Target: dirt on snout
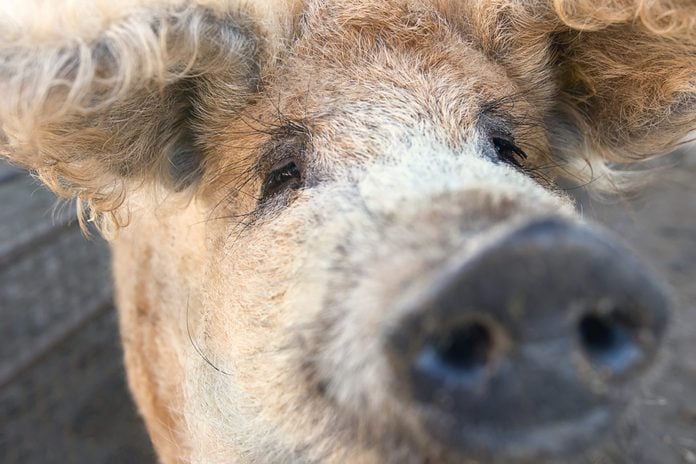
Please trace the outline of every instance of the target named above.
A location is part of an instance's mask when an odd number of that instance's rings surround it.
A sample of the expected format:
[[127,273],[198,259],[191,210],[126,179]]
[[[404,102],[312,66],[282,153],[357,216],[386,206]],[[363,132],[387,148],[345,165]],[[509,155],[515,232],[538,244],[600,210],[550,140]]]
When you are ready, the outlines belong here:
[[654,374],[657,379],[649,389],[645,389],[622,448],[621,456],[615,456],[615,462],[655,464],[696,463],[696,149],[676,154],[673,167],[659,171],[654,181],[638,198],[619,200],[610,205],[590,200],[582,188],[576,192],[585,217],[600,222],[623,238],[673,289],[675,305],[671,320],[669,337],[661,365]]

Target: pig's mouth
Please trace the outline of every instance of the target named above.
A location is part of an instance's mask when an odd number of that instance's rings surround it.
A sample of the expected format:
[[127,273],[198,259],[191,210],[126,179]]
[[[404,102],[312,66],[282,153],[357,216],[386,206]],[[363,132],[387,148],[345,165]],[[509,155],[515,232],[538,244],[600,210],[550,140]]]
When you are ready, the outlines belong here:
[[627,251],[590,229],[556,219],[537,221],[521,227],[465,263],[441,281],[419,301],[411,304],[397,324],[385,329],[385,348],[393,376],[393,391],[409,415],[417,417],[415,435],[430,437],[441,455],[508,463],[571,461],[610,442],[628,404],[632,401],[643,373],[654,360],[666,328],[668,299],[653,277]]
[[[554,411],[556,417],[543,419],[520,418],[517,411],[500,404],[491,405],[489,401],[483,401],[480,408],[471,408],[473,416],[467,417],[465,411],[454,406],[448,412],[426,408],[420,411],[420,416],[425,434],[446,449],[446,453],[469,458],[476,458],[486,463],[499,462],[513,463],[524,462],[556,462],[559,458],[564,462],[575,462],[574,459],[591,450],[596,452],[609,445],[624,405],[620,403],[597,405],[582,412],[575,408],[569,408],[565,411]],[[482,423],[473,409],[493,408],[492,419]]]
[[487,463],[498,462],[532,462],[536,463],[547,462],[556,462],[561,459],[565,462],[576,462],[577,458],[592,447],[596,453],[606,443],[614,424],[613,413],[605,409],[598,408],[571,422],[562,421],[544,424],[538,424],[533,427],[524,427],[518,430],[503,430],[488,427],[480,428],[473,427],[469,424],[461,424],[443,428],[443,424],[452,421],[446,419],[440,422],[440,426],[436,425],[438,421],[429,421],[429,435],[447,447],[451,454],[470,457],[475,456]]

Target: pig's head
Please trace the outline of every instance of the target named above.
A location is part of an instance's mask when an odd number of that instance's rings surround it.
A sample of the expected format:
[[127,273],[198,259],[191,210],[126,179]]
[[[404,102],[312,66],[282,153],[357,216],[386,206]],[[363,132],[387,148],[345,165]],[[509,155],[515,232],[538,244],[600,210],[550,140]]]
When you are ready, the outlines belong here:
[[40,11],[14,5],[2,13],[2,137],[7,157],[32,169],[58,193],[81,200],[84,216],[108,231],[114,246],[117,292],[130,384],[161,458],[167,462],[516,462],[577,461],[611,453],[642,374],[655,358],[667,322],[665,296],[650,274],[612,239],[580,222],[569,199],[553,185],[560,174],[616,180],[616,162],[635,161],[668,149],[695,127],[696,43],[693,6],[671,2],[666,6],[629,1],[598,9],[591,2],[537,1],[261,1],[107,6],[106,2],[68,3]]

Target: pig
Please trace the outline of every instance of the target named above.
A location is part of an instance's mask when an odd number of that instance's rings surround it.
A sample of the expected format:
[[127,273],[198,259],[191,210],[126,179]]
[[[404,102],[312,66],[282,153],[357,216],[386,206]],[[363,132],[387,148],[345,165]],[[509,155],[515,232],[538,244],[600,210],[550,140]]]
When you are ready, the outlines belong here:
[[596,462],[620,455],[619,438],[631,420],[631,407],[660,355],[668,324],[669,296],[657,278],[615,239],[584,221],[558,182],[565,177],[592,184],[599,193],[636,188],[647,177],[641,163],[676,147],[696,126],[696,7],[691,0],[122,0],[25,0],[0,6],[0,153],[12,162],[29,169],[60,196],[76,200],[85,229],[96,228],[110,241],[120,327],[129,386],[162,463],[505,463]]

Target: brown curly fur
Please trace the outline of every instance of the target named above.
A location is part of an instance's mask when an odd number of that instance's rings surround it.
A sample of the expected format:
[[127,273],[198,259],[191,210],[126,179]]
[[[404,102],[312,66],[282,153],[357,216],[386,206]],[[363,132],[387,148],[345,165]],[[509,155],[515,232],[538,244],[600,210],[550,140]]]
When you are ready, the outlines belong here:
[[[204,9],[180,1],[142,6],[133,0],[117,8],[99,2],[93,6],[94,18],[87,23],[58,8],[35,17],[8,10],[0,35],[2,105],[0,116],[5,156],[36,171],[47,184],[64,197],[76,197],[95,213],[107,212],[120,224],[116,211],[124,200],[126,182],[162,179],[164,152],[170,149],[188,116],[197,111],[181,90],[194,77],[201,94],[237,96],[228,103],[234,113],[255,89],[254,76],[277,56],[289,37],[290,20],[276,19],[275,29],[254,30],[254,9],[244,2],[202,2]],[[548,118],[561,117],[561,123],[548,122],[558,156],[565,158],[581,157],[591,161],[596,172],[603,172],[607,162],[629,163],[670,150],[695,126],[696,8],[691,1],[661,1],[633,0],[595,1],[461,2],[436,0],[446,20],[464,26],[487,54],[504,65],[508,73],[548,108]],[[386,7],[374,20],[373,27],[384,27]],[[286,15],[290,7],[277,1],[276,16]],[[352,12],[359,17],[359,3]],[[225,90],[214,88],[223,81]]]

